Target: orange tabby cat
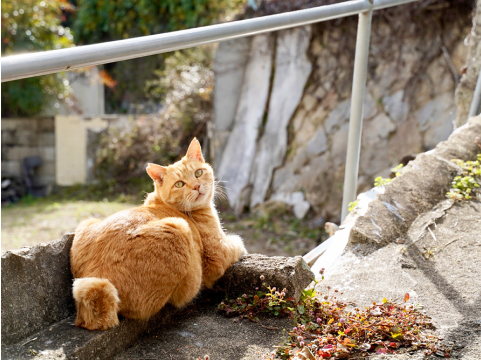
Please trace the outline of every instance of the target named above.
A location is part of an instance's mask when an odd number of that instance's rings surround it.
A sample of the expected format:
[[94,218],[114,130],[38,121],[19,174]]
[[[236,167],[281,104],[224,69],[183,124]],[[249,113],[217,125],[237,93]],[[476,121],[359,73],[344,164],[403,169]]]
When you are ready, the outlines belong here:
[[195,138],[191,143],[185,157],[168,167],[151,164],[147,167],[147,172],[154,181],[155,189],[146,199],[143,206],[119,212],[102,221],[93,219],[82,222],[77,228],[71,251],[71,267],[74,278],[73,290],[77,311],[76,325],[92,330],[105,330],[118,324],[118,313],[128,318],[146,319],[156,313],[167,303],[182,307],[193,299],[203,286],[211,288],[216,280],[220,278],[228,267],[246,253],[242,239],[236,235],[226,235],[221,226],[213,201],[215,187],[213,170],[204,160],[199,142]]

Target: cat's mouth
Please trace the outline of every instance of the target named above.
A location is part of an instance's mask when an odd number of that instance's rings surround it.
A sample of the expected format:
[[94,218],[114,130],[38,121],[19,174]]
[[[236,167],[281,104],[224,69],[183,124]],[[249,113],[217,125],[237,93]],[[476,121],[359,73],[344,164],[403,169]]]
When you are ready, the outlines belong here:
[[205,195],[203,194],[199,192],[199,193],[195,200],[197,201],[202,195]]

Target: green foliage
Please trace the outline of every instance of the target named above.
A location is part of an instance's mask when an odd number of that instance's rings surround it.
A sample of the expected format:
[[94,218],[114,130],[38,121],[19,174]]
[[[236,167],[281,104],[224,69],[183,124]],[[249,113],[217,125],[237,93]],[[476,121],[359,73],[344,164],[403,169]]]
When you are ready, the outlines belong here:
[[[359,201],[357,200],[354,201],[349,203],[348,211],[350,212],[354,210],[358,204]],[[376,179],[378,179],[377,177]]]
[[79,0],[77,15],[73,27],[75,35],[76,43],[84,44],[123,39],[208,25],[217,21],[221,15],[242,4],[240,0],[223,0],[219,1],[199,0],[186,0],[182,1],[168,0],[136,0],[118,1],[96,0]]
[[227,298],[219,304],[218,309],[227,316],[238,316],[257,322],[259,321],[258,314],[265,313],[276,316],[285,316],[290,314],[294,311],[295,299],[291,297],[286,297],[286,288],[281,291],[276,289],[276,287],[271,288],[264,283],[263,285],[266,289],[266,291],[258,290],[255,295],[250,295],[244,294],[235,299],[231,299]]
[[[79,0],[77,8],[77,12],[73,27],[76,44],[87,44],[131,38],[209,25],[217,22],[224,16],[231,13],[242,4],[242,0],[223,0],[219,1],[199,0],[186,0],[182,1],[166,0],[138,0],[118,1],[96,0]],[[151,97],[148,91],[151,87],[145,84],[150,80],[155,79],[159,72],[164,70],[164,61],[172,56],[170,54],[162,54],[116,63],[106,64],[105,69],[112,78],[118,83],[115,89],[106,89],[106,95],[108,110],[114,112],[122,112],[127,110],[122,102],[145,102],[149,97],[155,99],[157,93]]]
[[[59,0],[31,1],[23,0],[17,1],[1,0],[2,12],[2,26],[1,30],[2,36],[2,56],[9,55],[16,53],[49,50],[73,46],[73,36],[68,28],[61,26],[62,11],[69,11],[73,9],[70,4],[65,1]],[[68,97],[70,91],[69,84],[62,73],[8,82],[2,84],[2,116],[28,116],[35,115],[42,110],[43,106],[50,103],[54,100],[71,101]]]
[[164,165],[168,165],[182,157],[193,137],[198,137],[201,141],[207,121],[211,116],[212,108],[211,95],[213,87],[213,73],[209,66],[212,60],[212,47],[203,47],[174,52],[167,60],[165,70],[156,72],[157,79],[148,82],[149,91],[158,101],[162,100],[164,107],[160,114],[147,115],[135,118],[131,118],[129,123],[119,127],[112,126],[101,137],[96,157],[95,171],[99,178],[104,180],[111,180],[122,183],[131,182],[134,178],[145,178],[145,163],[152,162]]
[[[383,178],[380,176],[375,178],[374,185],[376,187],[380,186],[384,186],[391,182],[393,180],[389,178]],[[393,173],[394,171],[395,177],[397,177],[401,175],[401,169],[403,168],[403,164],[399,164],[399,165],[392,169],[391,169]]]
[[474,196],[479,195],[479,191],[476,189],[480,187],[481,177],[481,154],[477,154],[477,161],[464,161],[457,159],[451,160],[454,162],[462,169],[459,175],[454,178],[452,182],[452,187],[446,195],[449,198],[455,201],[466,200],[470,200]]

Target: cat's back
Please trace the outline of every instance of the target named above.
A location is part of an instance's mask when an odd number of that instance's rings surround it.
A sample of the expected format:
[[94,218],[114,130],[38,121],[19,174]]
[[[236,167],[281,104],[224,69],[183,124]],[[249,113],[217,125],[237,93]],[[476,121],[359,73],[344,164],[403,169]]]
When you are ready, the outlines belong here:
[[95,219],[89,219],[80,223],[76,230],[71,250],[71,258],[73,260],[79,257],[86,257],[103,251],[107,248],[111,249],[117,247],[124,246],[132,240],[137,238],[144,228],[151,226],[155,221],[172,217],[186,219],[184,215],[175,209],[160,205],[141,206],[130,209],[123,210],[112,215],[103,220]]

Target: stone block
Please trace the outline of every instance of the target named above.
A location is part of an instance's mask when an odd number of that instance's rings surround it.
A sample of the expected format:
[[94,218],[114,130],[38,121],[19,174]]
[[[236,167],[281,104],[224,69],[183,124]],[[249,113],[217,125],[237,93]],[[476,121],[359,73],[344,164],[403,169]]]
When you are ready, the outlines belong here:
[[38,148],[40,149],[39,150],[40,156],[44,162],[53,161],[55,161],[55,147],[53,146],[43,146]]
[[[254,294],[256,287],[262,288],[263,283],[271,287],[277,287],[277,289],[287,289],[287,296],[291,296],[299,300],[303,290],[314,280],[314,275],[306,263],[301,256],[291,257],[270,257],[259,254],[249,254],[242,257],[240,261],[234,264],[228,269],[223,277],[217,281],[213,290],[222,292],[234,297],[244,294]],[[260,279],[263,274],[264,280]]]
[[1,162],[1,171],[3,176],[21,176],[21,162],[19,161],[15,161],[7,160]]
[[40,133],[54,133],[55,129],[55,121],[53,117],[48,117],[44,118],[41,118],[37,119],[37,125],[39,134]]
[[21,146],[30,147],[39,145],[38,144],[38,137],[37,133],[31,130],[25,129],[17,129],[15,136],[16,140],[16,145]]
[[1,262],[1,277],[2,283],[1,294],[2,328],[1,326],[2,345],[14,342],[52,323],[66,318],[74,313],[75,308],[71,293],[72,277],[70,269],[69,253],[74,234],[67,234],[60,240],[12,251],[3,252]]
[[16,161],[20,161],[20,162],[26,157],[33,156],[37,156],[39,155],[39,151],[38,147],[32,147],[14,146],[16,147],[11,147],[8,152],[9,160]]
[[34,132],[37,132],[37,123],[36,119],[14,118],[10,118],[6,119],[2,119],[1,124],[1,129],[4,130],[8,129],[12,130],[16,129],[27,130]]
[[1,132],[2,146],[8,145],[7,146],[17,145],[16,144],[16,129],[7,129],[3,130],[3,128]]
[[41,146],[55,146],[55,135],[52,131],[51,133],[47,132],[45,133],[40,133],[38,136],[38,145]]

